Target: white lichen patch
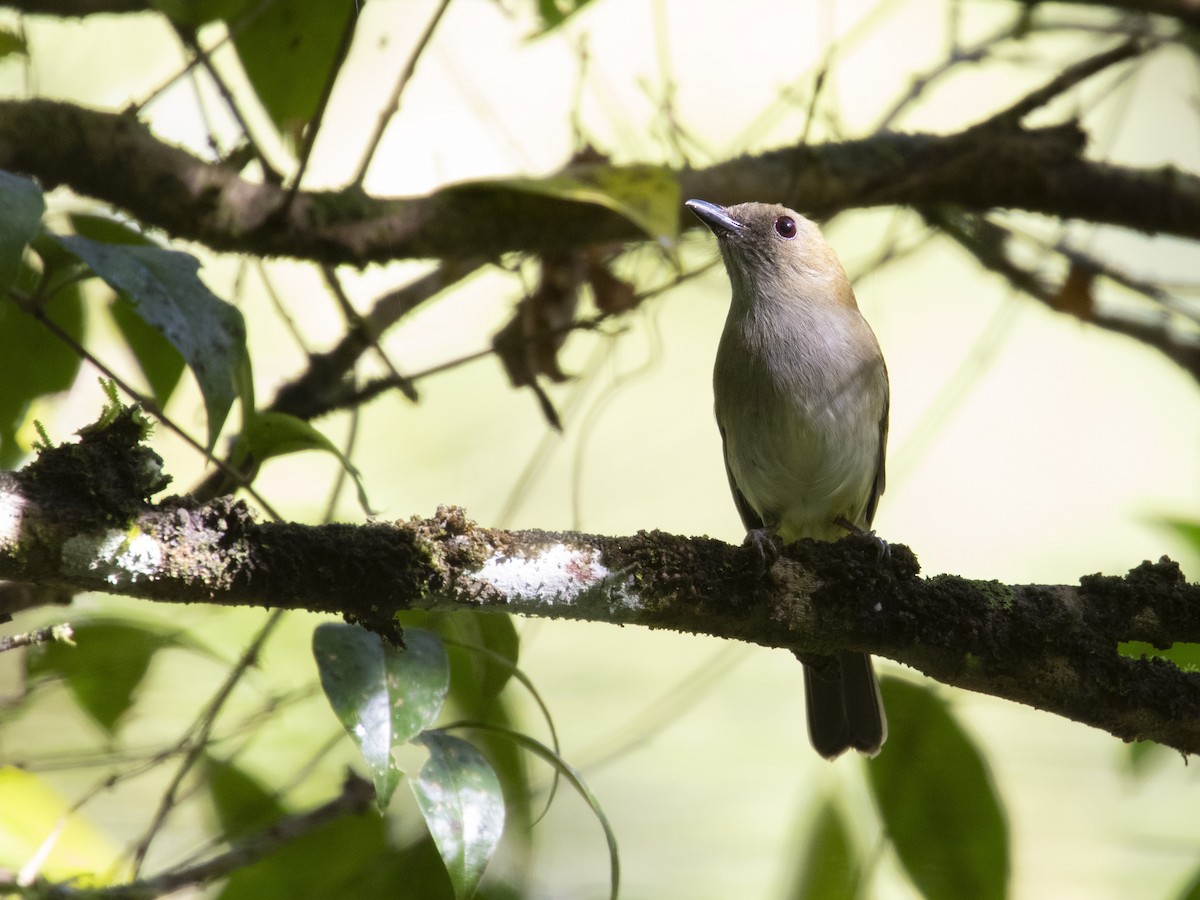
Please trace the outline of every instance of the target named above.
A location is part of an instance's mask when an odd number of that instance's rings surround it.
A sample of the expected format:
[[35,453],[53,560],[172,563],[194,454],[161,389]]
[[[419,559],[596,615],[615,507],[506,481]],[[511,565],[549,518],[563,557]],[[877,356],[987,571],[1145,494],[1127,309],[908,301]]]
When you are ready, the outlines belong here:
[[577,603],[582,596],[603,585],[607,594],[612,595],[613,572],[599,562],[595,551],[570,548],[562,544],[552,544],[535,556],[493,556],[475,573],[478,578],[486,581],[496,590],[513,599],[535,600],[548,605],[560,604],[567,606]]
[[64,574],[79,576],[94,576],[98,573],[106,581],[114,586],[152,579],[160,573],[163,559],[162,550],[157,541],[145,534],[111,530],[89,535],[82,535],[71,538],[63,545],[62,564]]
[[7,492],[0,503],[0,544],[7,546],[14,546],[18,544],[21,534],[25,500],[14,492]]

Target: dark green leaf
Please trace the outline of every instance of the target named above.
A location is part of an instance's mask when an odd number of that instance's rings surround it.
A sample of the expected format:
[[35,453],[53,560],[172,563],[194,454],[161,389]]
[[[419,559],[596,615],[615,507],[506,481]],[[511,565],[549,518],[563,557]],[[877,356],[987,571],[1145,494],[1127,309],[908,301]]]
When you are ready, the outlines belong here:
[[392,749],[408,741],[435,721],[442,708],[448,687],[449,671],[444,648],[436,635],[418,628],[404,630],[405,649],[384,645],[378,635],[357,626],[325,622],[314,631],[313,646],[323,689],[340,722],[359,747],[373,779],[380,808],[385,809],[401,777],[392,755]]
[[68,219],[75,234],[100,243],[145,246],[157,246],[146,235],[129,224],[113,217],[91,213],[78,212],[69,214]]
[[[11,469],[16,467],[27,451],[17,441],[18,432],[25,422],[32,402],[39,397],[67,389],[72,385],[80,365],[78,355],[36,319],[19,308],[10,297],[0,294],[0,353],[4,374],[0,381],[0,468]],[[78,341],[82,339],[84,331],[84,310],[81,290],[78,284],[71,284],[55,293],[42,307],[43,314]],[[37,275],[26,267],[19,278],[30,286],[36,281]]]
[[240,311],[213,294],[198,277],[199,261],[187,254],[152,246],[102,243],[78,236],[54,236],[59,245],[88,265],[95,274],[129,299],[138,315],[163,335],[180,352],[192,370],[203,395],[208,419],[209,448],[214,444],[236,396],[235,373],[245,356],[245,327]]
[[886,829],[902,864],[922,894],[930,900],[998,900],[1006,896],[1009,871],[1008,835],[1004,813],[986,764],[975,744],[957,723],[945,703],[930,690],[891,677],[881,682],[890,725],[888,740],[879,756],[868,763],[869,782]]
[[26,674],[31,680],[52,675],[61,677],[83,710],[108,733],[114,733],[119,719],[132,705],[135,693],[146,673],[154,654],[165,648],[181,645],[177,635],[134,622],[114,620],[98,620],[73,624],[75,647],[58,641],[36,646],[26,655]]
[[809,842],[789,896],[794,900],[853,900],[859,893],[862,866],[856,855],[841,816],[832,801],[826,800],[812,825]]
[[1200,900],[1200,869],[1197,869],[1191,876],[1189,880],[1178,894],[1178,900]]
[[174,22],[185,27],[196,28],[218,19],[229,19],[237,16],[248,4],[250,0],[150,0],[150,6],[167,16]]
[[245,16],[254,16],[244,24],[236,18],[228,23],[242,65],[263,106],[281,132],[295,138],[315,114],[327,80],[335,63],[343,31],[359,0],[276,0],[260,12],[256,3],[245,7]]
[[429,830],[443,860],[458,899],[472,896],[502,836],[505,810],[499,781],[485,758],[472,745],[461,739],[436,731],[428,731],[415,740],[429,749],[430,756],[411,786]]
[[[519,657],[520,640],[511,616],[499,614],[482,614],[469,611],[431,613],[427,626],[448,639],[464,645],[463,656],[470,673],[470,679],[477,687],[480,701],[488,701],[500,694],[511,678]],[[480,707],[464,706],[465,711],[474,717],[481,713]],[[471,653],[470,647],[482,647],[486,653]]]
[[184,358],[160,332],[148,324],[138,315],[134,306],[126,297],[117,294],[109,308],[114,322],[138,363],[145,377],[155,401],[160,409],[164,408],[178,385],[185,366]]
[[28,46],[22,35],[5,28],[0,28],[0,59],[13,55],[28,56]]
[[206,761],[207,784],[220,827],[221,837],[227,841],[235,841],[265,829],[273,824],[287,812],[274,796],[242,769],[230,763],[210,757]]
[[382,817],[372,814],[339,817],[284,844],[277,852],[251,865],[237,869],[218,896],[223,900],[261,900],[265,898],[287,898],[291,900],[327,900],[331,898],[354,898],[358,900],[371,900],[397,897],[394,885],[389,892],[376,878],[384,870],[399,884],[401,874],[388,864],[393,851],[388,847],[386,822]]
[[30,179],[0,170],[0,209],[3,213],[0,217],[0,294],[6,293],[16,280],[21,267],[25,248],[38,232],[45,209],[44,197],[40,188]]

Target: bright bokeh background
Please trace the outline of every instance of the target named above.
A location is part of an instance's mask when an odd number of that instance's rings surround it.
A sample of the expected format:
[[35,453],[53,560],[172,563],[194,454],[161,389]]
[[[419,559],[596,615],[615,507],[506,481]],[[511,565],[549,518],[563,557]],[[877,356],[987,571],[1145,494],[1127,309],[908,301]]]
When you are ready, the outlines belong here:
[[[1119,573],[1167,552],[1196,578],[1200,561],[1159,522],[1164,517],[1194,518],[1200,491],[1200,387],[1154,351],[1039,307],[982,270],[947,240],[935,240],[911,256],[860,278],[857,295],[883,346],[893,381],[889,484],[875,524],[883,537],[912,545],[926,571],[1013,582],[1072,583],[1089,572]],[[367,181],[375,194],[420,194],[459,179],[554,170],[577,146],[572,124],[615,160],[705,163],[794,141],[803,130],[813,71],[835,46],[821,116],[809,129],[812,141],[868,133],[919,74],[944,58],[953,21],[968,45],[1010,20],[1009,4],[843,3],[596,1],[563,32],[529,42],[530,20],[479,0],[453,3],[420,66]],[[811,812],[825,795],[840,795],[869,854],[880,835],[857,759],[825,764],[807,748],[798,667],[788,654],[685,636],[591,625],[522,621],[522,664],[552,709],[567,758],[580,766],[621,838],[626,898],[780,897],[787,888]],[[729,291],[720,269],[652,300],[620,323],[616,337],[572,336],[563,357],[575,380],[551,390],[567,425],[562,436],[548,432],[532,395],[511,390],[492,358],[422,380],[420,405],[385,396],[363,412],[354,455],[385,518],[431,514],[438,504],[459,503],[481,524],[622,533],[651,528],[741,540],[711,415],[710,371]],[[1169,897],[1200,861],[1195,771],[1164,751],[1141,776],[1128,774],[1128,748],[1108,735],[996,699],[942,690],[986,752],[1007,809],[1013,841],[1014,898]],[[0,87],[117,108],[176,71],[181,58],[173,38],[153,18],[89,18],[85,23],[27,20],[36,66],[31,78],[10,63],[0,67]],[[1096,151],[1128,164],[1200,170],[1196,61],[1177,50],[1162,52],[1132,80],[1104,74],[1052,108],[1058,116],[1083,113]],[[434,3],[372,0],[338,91],[305,184],[337,187],[354,172],[362,144]],[[415,373],[487,346],[521,292],[513,276],[483,273],[411,317],[385,341],[393,362]],[[1039,37],[1019,61],[965,69],[935,89],[895,126],[948,131],[976,121],[1050,77],[1078,43]],[[564,791],[534,834],[538,898],[590,898],[604,895],[607,872],[602,834],[585,807]],[[1058,235],[1145,280],[1184,281],[1200,263],[1194,244],[1013,216],[1023,232]],[[181,654],[160,662],[125,737],[135,747],[173,738],[220,678],[221,667]],[[319,698],[309,698],[261,733],[238,761],[266,774],[300,767],[299,741],[318,742],[337,728]],[[337,470],[333,461],[308,455],[269,462],[257,485],[288,518],[319,519]],[[297,264],[272,264],[271,282],[314,350],[336,333],[339,317],[314,273]],[[890,235],[920,232],[915,214],[878,209],[841,215],[827,230],[851,274],[861,273]],[[271,645],[243,703],[315,676],[307,645],[314,617],[296,616]],[[245,299],[260,397],[304,364],[268,305]],[[47,700],[5,733],[7,759],[29,759],[69,730],[88,740],[88,723],[61,698]],[[231,659],[261,613],[151,609],[121,600],[116,606],[191,627]],[[147,110],[158,133],[203,151],[204,124],[193,88],[180,83]],[[89,378],[66,401],[37,413],[60,438],[93,419],[102,399]],[[361,304],[426,268],[412,262],[370,269],[349,279]],[[156,443],[182,491],[198,477],[203,462],[161,429]],[[93,818],[135,834],[143,812],[102,796],[87,808]],[[345,748],[328,756],[295,796],[318,800],[352,756]],[[240,273],[236,261],[218,260],[204,270],[210,287],[229,298]],[[875,883],[879,897],[914,896],[886,854]],[[630,263],[648,286],[671,277],[659,254],[645,248]],[[704,232],[683,235],[682,258],[693,267],[716,256]],[[169,410],[182,424],[203,428],[195,393],[182,395]],[[186,819],[157,852],[171,861],[202,823]],[[91,772],[56,774],[65,794],[90,784]],[[338,517],[360,522],[352,492],[343,492]],[[345,418],[316,423],[338,442],[349,428]],[[83,598],[78,608],[112,608],[109,598]],[[672,141],[664,108],[688,137]],[[213,95],[203,92],[203,110],[221,119]],[[259,296],[262,281],[252,272],[242,289]],[[1136,302],[1103,288],[1101,303]],[[885,674],[918,676],[882,661]]]

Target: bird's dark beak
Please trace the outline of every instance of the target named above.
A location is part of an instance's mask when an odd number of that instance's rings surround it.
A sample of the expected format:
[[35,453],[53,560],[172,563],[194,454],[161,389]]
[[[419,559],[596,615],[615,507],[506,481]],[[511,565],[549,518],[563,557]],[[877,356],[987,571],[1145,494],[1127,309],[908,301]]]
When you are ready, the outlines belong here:
[[689,209],[718,237],[740,231],[744,226],[729,215],[725,207],[707,201],[691,199],[685,202],[685,206]]

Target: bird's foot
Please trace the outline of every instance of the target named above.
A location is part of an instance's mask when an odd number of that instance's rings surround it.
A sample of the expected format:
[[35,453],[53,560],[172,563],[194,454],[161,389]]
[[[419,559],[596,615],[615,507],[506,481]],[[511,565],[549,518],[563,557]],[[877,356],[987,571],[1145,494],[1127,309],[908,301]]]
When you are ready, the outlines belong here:
[[890,546],[886,540],[878,536],[874,530],[866,530],[854,524],[844,517],[840,516],[834,520],[834,524],[844,529],[850,534],[868,539],[876,546],[879,562],[890,557]]
[[749,530],[743,543],[743,547],[760,573],[765,574],[772,566],[780,555],[782,543],[779,537],[765,528],[757,528]]

